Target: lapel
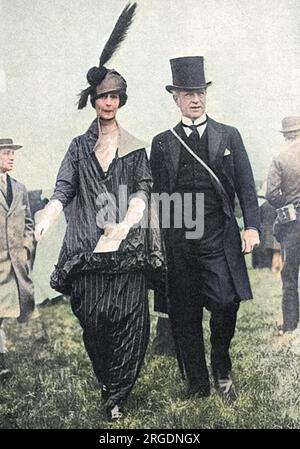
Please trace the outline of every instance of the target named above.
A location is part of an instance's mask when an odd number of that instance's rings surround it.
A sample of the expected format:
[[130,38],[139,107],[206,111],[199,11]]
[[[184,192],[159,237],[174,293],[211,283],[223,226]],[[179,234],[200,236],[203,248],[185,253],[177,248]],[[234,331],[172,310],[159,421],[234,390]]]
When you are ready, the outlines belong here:
[[6,211],[6,213],[9,209],[9,208],[6,198],[3,193],[1,189],[0,192],[0,204]]
[[6,195],[3,193],[1,189],[0,190],[0,203],[4,208],[6,211],[7,213],[9,209],[9,203],[10,179],[9,175],[7,173],[7,190]]
[[[170,179],[171,191],[176,183],[175,182],[177,176],[180,156],[181,149],[181,145],[177,138],[169,131],[168,137],[165,141],[166,158],[165,159],[166,167],[169,173]],[[180,121],[175,127],[174,130],[182,137],[182,129]]]
[[208,138],[208,143],[209,161],[212,168],[214,168],[218,163],[218,158],[222,153],[224,137],[223,129],[222,125],[216,122],[210,118],[208,118],[207,126]]
[[120,133],[118,148],[119,157],[121,157],[125,156],[131,152],[136,151],[136,150],[145,148],[149,145],[147,143],[138,139],[124,129],[119,125],[118,124]]
[[[118,123],[119,131],[120,135],[118,145],[118,154],[120,158],[136,150],[145,148],[149,145],[147,143],[138,139],[132,135],[124,129]],[[94,149],[99,137],[99,128],[98,119],[96,118],[92,123],[87,132],[86,136],[90,154],[94,152]]]
[[[22,199],[23,195],[23,191],[21,188],[19,183],[15,180],[11,178],[10,178],[12,193],[12,202],[8,211],[8,216],[12,214],[18,204],[23,204],[23,200]],[[21,198],[21,202],[20,200]]]
[[92,154],[94,150],[98,137],[99,132],[98,127],[98,121],[96,117],[92,123],[87,131],[85,135],[88,146],[88,150],[89,154]]

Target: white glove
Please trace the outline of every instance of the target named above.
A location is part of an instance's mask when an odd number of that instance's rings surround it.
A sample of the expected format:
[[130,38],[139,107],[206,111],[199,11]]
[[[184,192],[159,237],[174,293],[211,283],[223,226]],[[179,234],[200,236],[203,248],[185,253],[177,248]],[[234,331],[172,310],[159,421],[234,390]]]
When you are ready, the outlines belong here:
[[121,241],[125,239],[127,236],[131,227],[136,224],[142,219],[143,215],[146,205],[142,199],[138,198],[133,198],[130,202],[126,215],[124,219],[121,223],[115,224],[110,223],[105,226],[104,233],[100,238],[94,250],[95,253],[109,252],[113,251],[117,251],[120,245]]
[[129,231],[130,230],[130,226],[124,221],[118,224],[108,224],[105,228],[105,230],[104,235],[108,238],[112,240],[122,240],[126,238]]
[[41,214],[39,217],[35,226],[35,237],[36,241],[40,241],[50,227],[57,219],[63,209],[62,203],[58,200],[51,200],[41,212]]
[[138,223],[142,219],[143,215],[146,205],[142,199],[138,198],[133,198],[130,202],[126,215],[124,219],[121,223],[117,224],[109,224],[105,227],[105,231],[104,235],[109,238],[113,240],[122,240],[126,238],[131,227]]
[[46,219],[45,219],[41,221],[35,226],[35,237],[36,241],[40,241],[44,235],[48,230],[50,226],[50,221]]
[[142,219],[143,215],[146,205],[144,201],[140,198],[134,198],[130,200],[129,207],[126,214],[126,215],[124,219],[124,222],[128,224],[129,228],[136,224]]

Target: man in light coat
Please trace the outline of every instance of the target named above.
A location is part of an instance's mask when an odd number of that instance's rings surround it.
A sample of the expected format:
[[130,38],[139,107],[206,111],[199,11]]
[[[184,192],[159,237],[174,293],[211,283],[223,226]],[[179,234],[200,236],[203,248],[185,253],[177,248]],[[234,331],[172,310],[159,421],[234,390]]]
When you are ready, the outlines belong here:
[[2,327],[3,318],[17,318],[20,323],[25,323],[33,315],[34,309],[34,293],[33,284],[30,275],[30,259],[33,248],[33,241],[34,237],[33,226],[26,187],[8,175],[13,168],[14,164],[15,151],[23,146],[14,144],[12,139],[0,139],[0,231],[1,235],[0,244],[0,354],[0,377],[5,376],[8,372],[6,357],[5,335]]

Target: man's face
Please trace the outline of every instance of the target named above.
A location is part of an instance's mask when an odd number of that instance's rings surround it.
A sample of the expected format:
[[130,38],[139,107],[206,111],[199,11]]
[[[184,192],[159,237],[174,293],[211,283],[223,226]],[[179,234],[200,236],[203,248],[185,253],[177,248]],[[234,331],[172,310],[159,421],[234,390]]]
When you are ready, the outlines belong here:
[[107,93],[96,99],[95,103],[95,107],[97,115],[100,119],[105,120],[114,120],[116,116],[119,106],[120,102],[119,95],[114,93]]
[[177,105],[180,109],[182,113],[182,115],[193,120],[195,120],[200,117],[205,113],[206,105],[206,89],[200,89],[196,90],[176,90],[174,94],[174,98]]
[[10,149],[1,149],[0,152],[0,172],[4,173],[12,170],[13,169],[14,161],[14,155],[15,151]]

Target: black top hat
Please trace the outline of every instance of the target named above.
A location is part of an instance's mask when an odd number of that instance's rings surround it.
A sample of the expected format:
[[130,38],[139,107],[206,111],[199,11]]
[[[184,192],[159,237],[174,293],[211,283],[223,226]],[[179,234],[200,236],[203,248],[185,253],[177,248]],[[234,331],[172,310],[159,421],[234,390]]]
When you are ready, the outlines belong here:
[[172,93],[173,90],[177,88],[178,89],[191,90],[202,89],[207,87],[213,82],[206,82],[205,78],[204,69],[204,58],[201,56],[193,56],[189,57],[185,57],[175,58],[170,60],[173,81],[173,85],[167,85],[166,88],[167,91]]

